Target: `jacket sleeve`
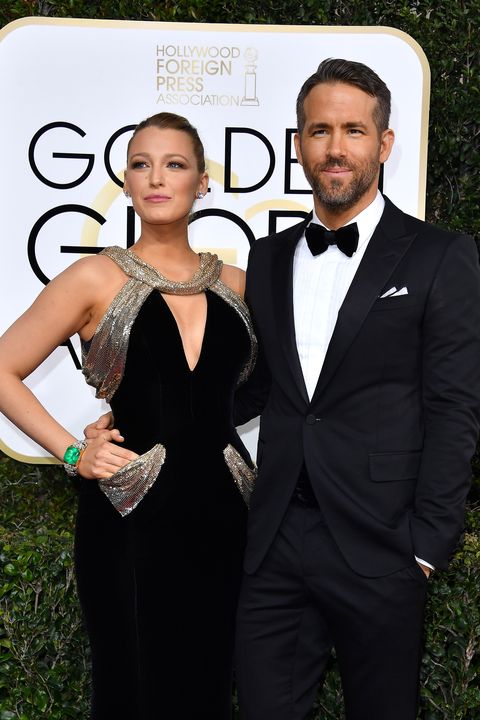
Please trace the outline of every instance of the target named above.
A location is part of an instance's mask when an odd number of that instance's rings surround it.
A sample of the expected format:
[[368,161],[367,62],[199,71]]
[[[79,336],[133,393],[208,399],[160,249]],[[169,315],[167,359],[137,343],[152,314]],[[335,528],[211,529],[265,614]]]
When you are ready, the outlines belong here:
[[471,480],[471,459],[477,442],[480,411],[480,275],[477,249],[473,240],[465,236],[455,236],[448,245],[431,287],[425,311],[422,340],[422,384],[425,433],[420,471],[416,488],[414,512],[412,518],[412,533],[415,555],[426,559],[438,568],[445,568],[463,530],[465,503]]
[[242,425],[261,414],[267,402],[270,390],[271,382],[271,376],[259,341],[258,355],[256,364],[251,376],[237,391],[235,396],[234,411],[234,424],[237,426]]
[[245,299],[250,311],[253,325],[258,340],[258,354],[256,364],[251,376],[236,392],[234,410],[234,422],[236,426],[242,425],[261,414],[267,402],[271,385],[271,374],[264,353],[260,336],[256,329],[255,306],[255,283],[259,281],[254,279],[258,269],[258,264],[255,259],[258,240],[250,250],[247,272]]

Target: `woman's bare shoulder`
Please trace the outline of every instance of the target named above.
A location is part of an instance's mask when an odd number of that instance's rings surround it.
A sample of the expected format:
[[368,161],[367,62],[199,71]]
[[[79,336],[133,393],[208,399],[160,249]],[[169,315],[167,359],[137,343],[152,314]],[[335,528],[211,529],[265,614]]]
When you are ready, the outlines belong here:
[[51,281],[46,289],[51,287],[52,291],[64,289],[76,293],[93,304],[98,301],[103,302],[103,297],[117,292],[126,281],[127,277],[123,271],[111,260],[107,256],[99,255],[90,255],[80,259],[73,263]]
[[245,291],[245,272],[239,268],[234,266],[223,264],[221,275],[220,277],[223,282],[243,298]]
[[97,254],[84,257],[70,265],[63,273],[73,276],[76,276],[84,281],[89,280],[93,282],[113,280],[120,278],[125,278],[125,274],[117,264],[106,255]]

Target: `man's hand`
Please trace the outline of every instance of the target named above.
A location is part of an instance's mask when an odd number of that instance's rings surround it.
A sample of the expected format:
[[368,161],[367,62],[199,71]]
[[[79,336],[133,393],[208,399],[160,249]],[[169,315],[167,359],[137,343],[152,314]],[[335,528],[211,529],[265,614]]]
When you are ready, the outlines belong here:
[[98,437],[102,430],[108,430],[117,434],[113,439],[122,443],[123,439],[119,430],[113,428],[114,419],[113,418],[113,413],[110,411],[100,416],[96,421],[86,426],[84,430],[84,434],[87,439],[94,439]]
[[133,460],[139,456],[135,453],[113,443],[122,443],[124,439],[119,430],[113,427],[114,418],[112,412],[107,412],[99,417],[96,421],[86,426],[84,433],[88,441],[86,449],[82,454],[78,469],[81,476],[87,479],[106,479]]
[[431,568],[428,567],[419,562],[417,562],[417,563],[424,573],[428,579],[432,571]]

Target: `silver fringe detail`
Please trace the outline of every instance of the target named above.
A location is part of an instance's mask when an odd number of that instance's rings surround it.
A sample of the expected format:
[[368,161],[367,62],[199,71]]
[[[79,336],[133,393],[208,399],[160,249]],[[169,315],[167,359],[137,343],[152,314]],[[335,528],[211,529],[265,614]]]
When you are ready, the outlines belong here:
[[248,508],[250,501],[250,497],[254,489],[257,473],[256,465],[252,470],[235,448],[230,443],[223,451],[225,461],[240,492]]
[[166,294],[190,295],[202,292],[209,288],[231,305],[245,323],[250,338],[251,350],[249,358],[239,377],[239,384],[245,381],[251,373],[255,364],[257,353],[257,344],[247,306],[239,296],[219,279],[223,263],[216,256],[209,253],[200,253],[200,267],[191,279],[185,282],[172,281],[166,278],[153,267],[138,258],[131,251],[115,246],[106,248],[100,254],[108,255],[130,277],[113,300],[106,313],[100,322],[90,344],[88,351],[82,346],[83,373],[87,383],[96,388],[96,397],[105,399],[109,403],[120,384],[123,376],[131,329],[141,307],[148,296],[154,289]]
[[154,447],[126,465],[109,478],[98,480],[99,487],[123,518],[134,510],[153,485],[157,478],[166,456],[165,446],[157,443]]

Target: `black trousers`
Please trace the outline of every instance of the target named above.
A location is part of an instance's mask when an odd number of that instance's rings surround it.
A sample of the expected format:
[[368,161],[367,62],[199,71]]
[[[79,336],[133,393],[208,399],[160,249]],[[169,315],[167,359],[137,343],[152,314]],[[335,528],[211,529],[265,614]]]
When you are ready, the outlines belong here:
[[265,560],[255,575],[244,575],[237,620],[237,679],[239,690],[240,713],[242,720],[304,720],[310,717],[315,696],[331,651],[335,647],[340,671],[348,720],[415,720],[417,711],[422,628],[427,578],[412,557],[412,565],[385,577],[367,578],[357,575],[346,563],[331,536],[319,509],[302,507],[292,502]]

